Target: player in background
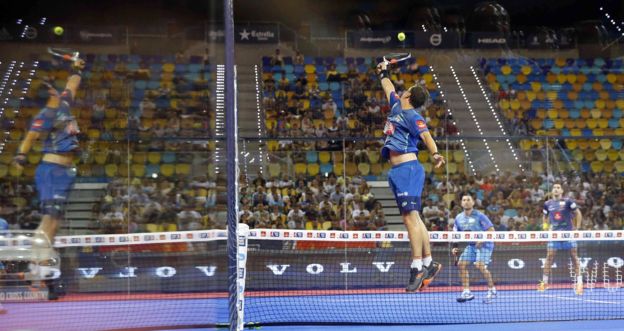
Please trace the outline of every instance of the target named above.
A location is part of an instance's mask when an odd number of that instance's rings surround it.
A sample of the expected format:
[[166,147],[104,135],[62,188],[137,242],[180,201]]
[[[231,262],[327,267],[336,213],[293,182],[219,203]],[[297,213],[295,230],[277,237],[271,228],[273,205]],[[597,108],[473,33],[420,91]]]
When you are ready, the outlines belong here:
[[384,130],[386,137],[381,153],[384,158],[389,160],[392,166],[388,174],[389,185],[394,194],[405,225],[407,229],[412,253],[412,262],[410,268],[410,276],[406,291],[413,292],[421,289],[428,285],[441,269],[441,265],[432,259],[428,232],[419,214],[421,207],[421,196],[425,178],[424,169],[417,159],[418,150],[417,145],[420,140],[426,145],[431,154],[436,168],[441,167],[445,162],[444,158],[438,151],[436,144],[428,130],[425,120],[421,113],[429,99],[429,94],[425,87],[420,85],[414,85],[399,96],[390,78],[386,61],[377,66],[382,87],[389,102],[391,110],[386,122]]
[[[543,210],[543,226],[544,230],[561,231],[572,231],[581,227],[582,215],[576,204],[573,200],[563,198],[563,189],[561,183],[554,183],[551,192],[552,198],[544,203]],[[555,255],[558,250],[568,250],[574,267],[576,278],[575,292],[578,296],[583,294],[583,283],[579,260],[577,253],[577,245],[576,241],[549,241],[547,247],[547,255],[543,270],[543,277],[538,286],[538,291],[542,292],[548,290],[549,278],[551,268]]]
[[80,131],[76,121],[69,110],[81,81],[81,71],[85,65],[84,60],[78,59],[71,64],[72,71],[66,83],[65,90],[61,94],[51,85],[44,82],[44,86],[47,90],[48,98],[44,108],[33,118],[26,136],[19,147],[18,152],[14,159],[15,166],[21,169],[27,163],[27,156],[36,140],[43,140],[43,157],[36,170],[35,177],[35,182],[39,197],[42,219],[37,230],[45,236],[53,244],[60,223],[64,218],[67,198],[75,180],[76,172],[73,163],[74,159],[79,153],[79,146],[77,136]]
[[[461,255],[457,264],[459,268],[463,291],[457,299],[458,302],[466,302],[474,299],[474,296],[470,290],[468,266],[471,262],[481,272],[488,285],[488,291],[483,303],[490,303],[497,295],[496,289],[490,272],[487,267],[490,262],[494,247],[494,242],[471,242],[466,247]],[[474,200],[472,196],[468,194],[464,194],[460,203],[464,211],[456,216],[454,224],[453,231],[495,231],[493,224],[486,215],[474,209]],[[459,253],[459,249],[455,243],[451,252],[456,257]]]

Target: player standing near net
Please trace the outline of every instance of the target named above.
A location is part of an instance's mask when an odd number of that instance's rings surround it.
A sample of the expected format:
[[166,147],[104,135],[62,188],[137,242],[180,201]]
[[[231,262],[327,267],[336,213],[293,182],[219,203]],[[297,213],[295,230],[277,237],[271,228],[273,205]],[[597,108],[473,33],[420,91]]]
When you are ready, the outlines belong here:
[[425,87],[417,84],[405,91],[399,96],[396,92],[388,71],[388,62],[384,61],[377,66],[382,87],[390,104],[391,112],[387,119],[384,129],[385,141],[381,152],[383,157],[389,160],[392,166],[388,174],[389,185],[394,194],[405,225],[408,233],[412,254],[412,261],[410,269],[410,276],[406,291],[411,292],[419,290],[427,286],[441,269],[441,264],[432,261],[431,251],[428,232],[419,214],[421,207],[421,198],[425,177],[424,169],[417,159],[418,150],[417,145],[419,141],[423,141],[432,155],[436,169],[445,163],[444,157],[439,153],[435,142],[429,132],[424,118],[421,114],[429,98],[429,93]]
[[[488,285],[488,293],[482,302],[489,303],[498,295],[490,272],[487,267],[490,262],[494,247],[494,242],[471,242],[466,247],[456,263],[459,268],[463,291],[457,299],[458,302],[466,302],[474,299],[474,296],[470,290],[469,279],[469,274],[467,268],[470,263],[473,263],[477,269],[479,269]],[[460,203],[464,211],[456,216],[454,224],[453,231],[495,231],[493,224],[486,215],[474,209],[474,200],[472,196],[468,194],[464,194]],[[451,252],[456,257],[459,253],[459,249],[455,243]]]
[[73,101],[81,81],[81,71],[86,63],[80,59],[74,59],[71,66],[72,72],[67,81],[64,91],[60,94],[51,84],[43,83],[47,90],[48,98],[44,108],[33,118],[30,128],[20,146],[14,160],[15,166],[21,169],[27,162],[27,155],[36,140],[43,139],[43,157],[36,170],[35,177],[35,182],[39,197],[42,219],[37,230],[45,235],[52,245],[60,223],[64,218],[66,203],[70,191],[76,176],[73,164],[74,157],[79,153],[79,146],[77,136],[79,129],[76,121],[70,112],[70,105]]
[[[554,183],[551,192],[552,198],[544,203],[543,212],[543,227],[545,230],[549,229],[553,231],[570,231],[581,228],[582,215],[576,204],[572,199],[563,199],[563,189],[561,183]],[[543,270],[543,277],[538,286],[538,291],[542,292],[548,289],[550,271],[557,250],[568,250],[575,269],[576,281],[575,292],[578,296],[583,294],[583,284],[580,263],[577,253],[577,245],[576,241],[550,241],[547,246],[547,255]]]

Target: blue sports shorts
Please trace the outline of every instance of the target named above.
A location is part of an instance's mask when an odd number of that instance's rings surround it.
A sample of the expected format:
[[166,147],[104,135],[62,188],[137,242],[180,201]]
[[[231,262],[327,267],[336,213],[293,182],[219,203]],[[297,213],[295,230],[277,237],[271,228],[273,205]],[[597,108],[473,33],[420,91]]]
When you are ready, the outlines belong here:
[[35,177],[35,181],[38,192],[39,199],[41,203],[48,201],[66,201],[75,180],[76,175],[76,171],[74,167],[67,167],[62,165],[46,162],[41,162],[36,170]]
[[485,247],[477,248],[473,245],[469,245],[465,247],[465,248],[459,259],[460,261],[477,262],[481,262],[487,266],[491,261],[491,257],[493,252],[493,248],[489,248]]
[[577,245],[576,241],[549,241],[547,245],[547,249],[552,250],[569,250],[577,247]]
[[395,196],[398,207],[402,214],[408,213],[414,210],[419,211],[421,208],[421,196],[424,185],[425,177],[424,167],[416,160],[413,160],[396,165],[391,168],[388,174],[389,185]]

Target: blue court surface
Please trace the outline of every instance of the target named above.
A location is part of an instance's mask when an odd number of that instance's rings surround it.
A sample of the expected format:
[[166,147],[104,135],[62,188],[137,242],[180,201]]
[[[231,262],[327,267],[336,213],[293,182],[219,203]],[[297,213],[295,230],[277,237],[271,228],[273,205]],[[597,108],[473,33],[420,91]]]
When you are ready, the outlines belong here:
[[[541,293],[525,290],[499,291],[499,297],[489,305],[481,302],[484,292],[475,292],[475,300],[465,303],[456,303],[457,292],[433,292],[413,294],[398,293],[372,294],[250,297],[246,299],[245,320],[272,323],[294,322],[327,323],[323,318],[331,317],[331,322],[355,322],[365,324],[388,323],[436,323],[459,323],[440,325],[411,325],[397,326],[375,325],[272,325],[255,328],[261,330],[479,330],[511,331],[516,330],[624,330],[624,291],[609,292],[604,289],[589,290],[582,296],[575,296],[570,289],[559,289]],[[65,330],[69,331],[102,330],[223,330],[208,326],[215,323],[227,321],[227,300],[223,298],[165,298],[137,299],[119,294],[116,298],[109,297],[97,299],[65,298],[56,302],[26,303],[6,303],[7,314],[0,316],[0,330]],[[559,320],[576,320],[574,321],[535,322],[529,320]],[[405,321],[397,321],[397,316],[404,316]]]

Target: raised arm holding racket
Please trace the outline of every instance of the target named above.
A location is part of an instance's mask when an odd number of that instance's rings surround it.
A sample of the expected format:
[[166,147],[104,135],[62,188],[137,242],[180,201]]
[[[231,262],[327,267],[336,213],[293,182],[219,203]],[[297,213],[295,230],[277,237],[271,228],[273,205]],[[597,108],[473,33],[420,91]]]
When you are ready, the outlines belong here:
[[406,291],[411,292],[420,290],[427,286],[441,269],[441,264],[432,261],[431,251],[428,232],[419,214],[421,207],[421,198],[425,177],[424,169],[417,159],[418,150],[417,146],[419,141],[423,141],[431,153],[436,167],[442,166],[445,162],[444,158],[438,151],[436,144],[428,130],[425,118],[421,113],[428,101],[429,94],[426,88],[420,85],[414,85],[399,96],[395,90],[388,71],[388,65],[399,65],[412,56],[408,53],[395,53],[385,55],[377,67],[381,84],[391,106],[391,112],[388,117],[384,128],[385,140],[381,155],[393,165],[388,174],[389,185],[394,194],[409,236],[412,253],[412,262],[410,268],[410,276]]

